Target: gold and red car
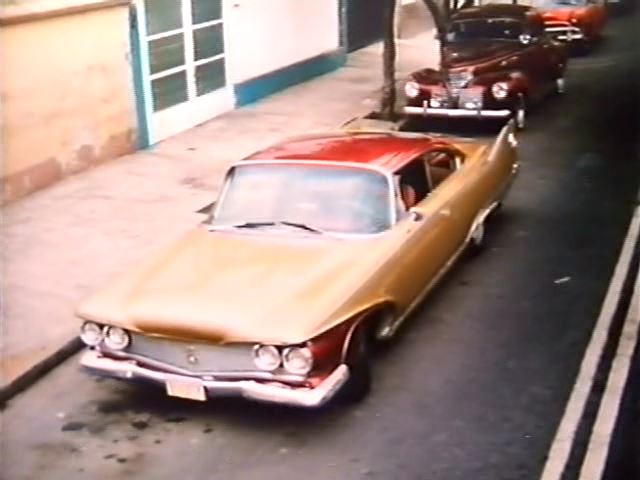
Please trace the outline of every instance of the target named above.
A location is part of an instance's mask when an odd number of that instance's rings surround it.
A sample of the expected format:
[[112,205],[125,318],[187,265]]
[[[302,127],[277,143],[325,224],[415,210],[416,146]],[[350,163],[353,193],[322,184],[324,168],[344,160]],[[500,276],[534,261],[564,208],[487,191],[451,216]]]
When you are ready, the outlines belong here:
[[453,15],[447,29],[441,70],[425,68],[411,74],[404,89],[406,99],[405,114],[432,117],[496,119],[514,117],[518,128],[524,128],[529,107],[550,93],[565,91],[564,75],[568,60],[565,45],[550,38],[545,32],[545,27],[541,13],[529,6],[500,4],[490,4],[482,6],[466,8]]
[[518,168],[513,122],[507,124],[496,139],[478,140],[385,131],[328,133],[292,138],[232,165],[207,220],[174,244],[83,301],[76,313],[83,320],[80,337],[87,346],[80,363],[94,373],[129,380],[148,380],[164,387],[168,395],[198,400],[224,395],[304,407],[317,407],[331,400],[360,400],[371,384],[370,345],[391,338],[418,303],[467,247],[482,244],[487,218],[501,202]]
[[601,38],[607,19],[607,13],[605,5],[599,0],[534,0],[533,5],[542,12],[546,31],[555,39],[574,45],[579,45],[585,47],[591,46]]

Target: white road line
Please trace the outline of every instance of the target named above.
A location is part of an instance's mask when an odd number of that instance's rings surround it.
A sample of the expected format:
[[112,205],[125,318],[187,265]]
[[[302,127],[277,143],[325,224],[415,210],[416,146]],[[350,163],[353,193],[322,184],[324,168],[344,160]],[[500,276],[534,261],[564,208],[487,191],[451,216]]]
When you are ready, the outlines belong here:
[[[560,480],[568,459],[578,426],[584,410],[594,379],[599,360],[603,351],[619,298],[622,292],[624,281],[627,276],[634,249],[640,230],[640,205],[634,211],[627,234],[604,301],[583,360],[570,397],[550,449],[540,480]],[[637,198],[640,199],[640,193]]]
[[612,435],[617,419],[625,386],[631,365],[632,357],[638,337],[638,332],[640,325],[640,271],[635,281],[635,290],[629,308],[616,354],[613,362],[605,391],[592,432],[587,451],[581,470],[579,480],[598,480],[602,477],[608,454]]

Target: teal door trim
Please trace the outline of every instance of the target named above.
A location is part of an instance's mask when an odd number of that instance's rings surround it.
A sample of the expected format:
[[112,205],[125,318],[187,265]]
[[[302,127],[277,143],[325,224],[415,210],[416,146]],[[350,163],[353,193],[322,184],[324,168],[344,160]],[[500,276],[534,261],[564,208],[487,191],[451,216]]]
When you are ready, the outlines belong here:
[[130,7],[130,35],[131,63],[134,87],[136,111],[138,126],[138,148],[143,149],[154,143],[153,134],[151,127],[152,117],[152,97],[150,81],[149,58],[148,44],[146,40],[147,34],[143,0],[136,0]]

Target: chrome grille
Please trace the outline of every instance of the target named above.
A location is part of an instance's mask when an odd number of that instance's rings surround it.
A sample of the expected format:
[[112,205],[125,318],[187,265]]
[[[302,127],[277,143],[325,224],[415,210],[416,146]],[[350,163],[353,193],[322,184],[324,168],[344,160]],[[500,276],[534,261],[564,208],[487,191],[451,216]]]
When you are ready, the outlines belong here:
[[126,352],[168,364],[176,367],[194,372],[216,372],[251,371],[256,369],[252,357],[252,345],[245,344],[227,345],[217,345],[194,342],[187,342],[144,335],[132,332],[132,341]]
[[450,94],[458,96],[460,89],[465,88],[473,78],[473,74],[467,70],[468,71],[449,72],[448,75],[446,84]]

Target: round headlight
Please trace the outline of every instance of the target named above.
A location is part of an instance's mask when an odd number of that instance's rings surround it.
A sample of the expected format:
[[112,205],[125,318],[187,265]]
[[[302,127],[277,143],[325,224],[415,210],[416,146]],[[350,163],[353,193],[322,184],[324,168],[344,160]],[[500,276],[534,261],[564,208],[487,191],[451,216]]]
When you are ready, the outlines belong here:
[[419,96],[420,92],[420,87],[418,83],[414,81],[410,81],[405,84],[404,90],[407,97],[411,98],[415,98]]
[[93,322],[85,322],[81,328],[80,338],[86,345],[91,346],[96,346],[102,342],[103,338],[103,331],[102,327],[97,324]]
[[280,353],[275,346],[267,345],[256,345],[253,350],[253,357],[255,365],[261,370],[272,371],[278,368],[281,363],[281,358]]
[[313,356],[311,350],[305,347],[289,347],[283,353],[283,364],[285,369],[292,374],[304,375],[310,372],[313,366]]
[[505,82],[497,82],[492,85],[491,90],[493,96],[497,99],[504,99],[508,96],[509,92],[509,85]]
[[104,342],[107,347],[114,350],[122,350],[128,346],[130,342],[130,337],[128,333],[123,329],[118,327],[108,327],[105,335]]

